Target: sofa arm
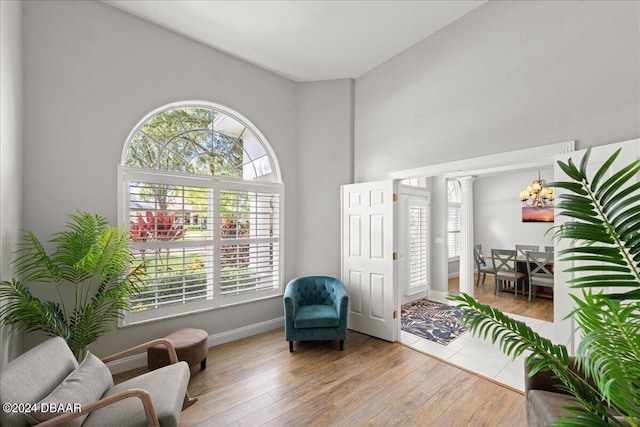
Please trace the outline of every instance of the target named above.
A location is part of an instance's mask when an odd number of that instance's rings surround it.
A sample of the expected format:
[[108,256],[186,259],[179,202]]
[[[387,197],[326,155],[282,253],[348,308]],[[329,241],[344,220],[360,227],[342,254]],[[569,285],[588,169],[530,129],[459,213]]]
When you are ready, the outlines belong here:
[[160,344],[166,346],[171,364],[178,362],[177,354],[174,346],[171,341],[165,338],[160,338],[139,345],[112,355],[102,358],[103,363],[108,363],[115,360],[135,354],[139,353],[153,346]]
[[[570,393],[567,392],[558,388],[562,383],[555,375],[552,371],[548,370],[538,372],[530,377],[531,367],[525,363],[525,395],[530,390],[541,390],[569,395]],[[573,370],[577,372],[575,365],[575,357],[570,357],[569,360]]]
[[[171,341],[165,338],[160,338],[139,345],[112,355],[106,357],[102,359],[103,363],[107,363],[127,356],[139,353],[151,347],[159,344],[167,347],[170,363],[171,364],[177,363],[179,360],[174,346]],[[197,397],[191,397],[187,390],[183,404],[183,410],[197,402]]]
[[148,392],[141,389],[130,389],[122,392],[102,399],[82,407],[81,411],[77,412],[68,412],[46,421],[38,424],[38,426],[45,427],[51,427],[63,424],[73,419],[107,406],[124,399],[131,398],[137,398],[141,400],[145,413],[148,426],[160,426],[159,421]]

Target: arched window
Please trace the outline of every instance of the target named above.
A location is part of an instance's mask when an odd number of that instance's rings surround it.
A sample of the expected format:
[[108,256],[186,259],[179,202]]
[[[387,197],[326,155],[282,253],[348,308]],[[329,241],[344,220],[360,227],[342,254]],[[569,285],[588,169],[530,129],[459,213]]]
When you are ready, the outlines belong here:
[[448,202],[448,225],[447,234],[448,238],[447,243],[449,260],[455,259],[460,256],[461,211],[461,187],[459,182],[456,178],[447,180]]
[[283,190],[277,160],[265,138],[249,121],[237,113],[217,105],[201,102],[172,104],[149,113],[132,131],[124,147],[120,171],[120,208],[121,222],[128,225],[131,235],[131,247],[144,270],[142,285],[132,302],[132,309],[125,314],[124,323],[129,324],[205,310],[281,294],[281,274]]

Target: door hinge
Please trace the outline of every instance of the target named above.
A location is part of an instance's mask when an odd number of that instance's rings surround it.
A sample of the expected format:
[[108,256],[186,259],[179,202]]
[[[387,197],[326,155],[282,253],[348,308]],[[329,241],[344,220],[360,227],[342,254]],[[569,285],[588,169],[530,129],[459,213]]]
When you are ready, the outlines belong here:
[[396,202],[397,202],[398,198],[398,196],[395,192],[393,195],[393,201]]
[[394,310],[393,315],[393,319],[396,319],[397,317],[397,310]]
[[397,260],[398,254],[397,256],[397,252],[393,252],[393,260]]

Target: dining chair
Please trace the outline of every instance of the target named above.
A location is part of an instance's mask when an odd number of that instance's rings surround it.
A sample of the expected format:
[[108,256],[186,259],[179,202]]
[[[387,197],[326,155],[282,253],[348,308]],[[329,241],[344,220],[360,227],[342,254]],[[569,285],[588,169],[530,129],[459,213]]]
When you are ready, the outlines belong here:
[[536,245],[515,245],[515,248],[517,253],[517,257],[519,257],[523,260],[527,259],[526,258],[526,252],[531,251],[538,251],[540,246]]
[[529,282],[529,301],[531,301],[532,294],[535,294],[535,288],[540,286],[553,288],[554,284],[554,274],[551,265],[554,259],[554,254],[551,252],[543,252],[531,251],[526,253],[527,259],[527,267]]
[[481,275],[482,277],[482,285],[484,286],[485,279],[487,273],[495,275],[495,271],[492,265],[488,265],[482,253],[482,244],[478,244],[474,246],[474,257],[476,265],[477,271],[476,287],[479,286],[480,280]]
[[553,253],[554,251],[554,246],[545,246],[544,249],[545,247],[545,252],[548,252]]
[[495,285],[494,294],[497,294],[499,282],[505,281],[514,283],[515,296],[517,297],[518,291],[518,282],[521,281],[523,282],[522,286],[523,296],[525,295],[524,284],[525,274],[517,270],[517,253],[515,250],[501,249],[491,249],[492,261],[495,273]]

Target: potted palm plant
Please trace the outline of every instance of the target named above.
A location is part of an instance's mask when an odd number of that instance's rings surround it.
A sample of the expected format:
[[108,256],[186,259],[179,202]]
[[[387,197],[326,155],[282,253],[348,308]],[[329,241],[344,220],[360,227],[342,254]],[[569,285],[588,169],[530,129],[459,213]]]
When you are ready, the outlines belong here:
[[[105,218],[84,212],[69,215],[70,220],[63,231],[56,233],[49,242],[54,248],[49,252],[32,232],[24,232],[16,254],[14,265],[17,278],[0,282],[0,298],[4,303],[0,309],[0,321],[14,331],[42,331],[46,335],[63,337],[78,360],[82,360],[86,353],[87,346],[112,329],[114,320],[120,317],[123,310],[129,308],[130,295],[138,290],[140,267],[130,267],[133,259],[129,246],[129,231],[121,227],[109,226]],[[43,301],[30,292],[40,286],[46,286],[54,289],[57,296],[53,301]]]
[[556,230],[557,238],[572,240],[572,246],[557,253],[560,261],[580,261],[579,265],[565,270],[578,273],[571,281],[571,288],[578,290],[572,296],[576,306],[572,314],[582,335],[575,357],[576,365],[585,375],[580,375],[573,371],[567,348],[542,337],[522,322],[514,320],[498,310],[479,303],[466,294],[451,297],[464,311],[463,319],[473,333],[498,342],[504,353],[514,357],[530,351],[526,361],[532,375],[542,371],[551,371],[580,405],[576,408],[566,408],[567,416],[557,421],[555,425],[573,426],[622,425],[638,426],[640,421],[640,183],[634,178],[640,170],[640,161],[636,160],[606,179],[611,165],[620,153],[616,152],[600,167],[593,177],[586,176],[590,150],[587,150],[578,167],[572,160],[557,163],[571,180],[551,184],[566,190],[556,207],[561,214],[571,219]]

